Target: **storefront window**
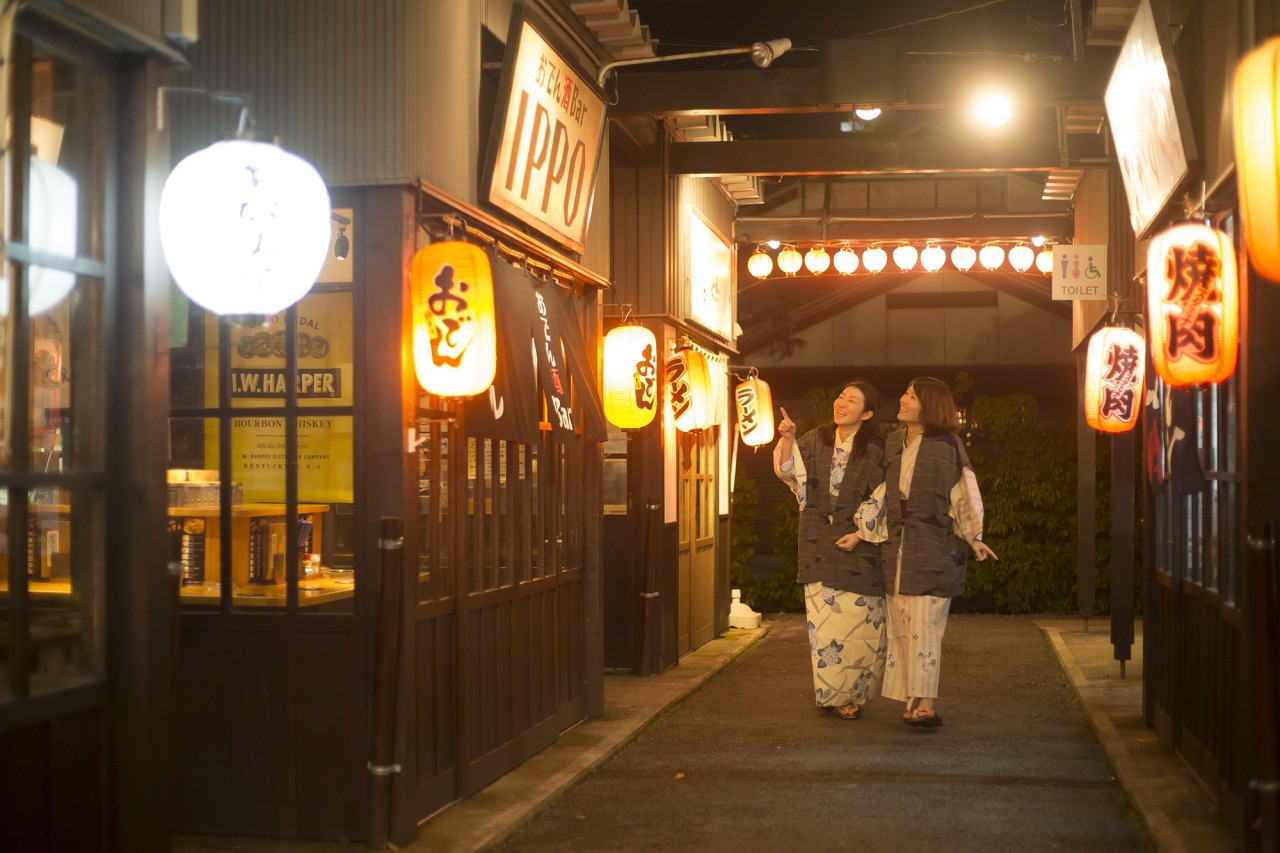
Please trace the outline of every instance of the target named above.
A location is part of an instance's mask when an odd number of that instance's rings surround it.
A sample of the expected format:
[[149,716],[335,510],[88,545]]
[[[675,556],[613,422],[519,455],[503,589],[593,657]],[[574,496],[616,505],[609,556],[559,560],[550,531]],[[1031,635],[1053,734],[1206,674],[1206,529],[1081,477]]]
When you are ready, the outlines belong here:
[[109,72],[82,65],[19,34],[6,61],[9,88],[5,120],[9,142],[0,179],[5,184],[3,218],[7,260],[0,275],[0,704],[30,699],[99,681],[103,672],[104,619],[103,566],[105,551],[103,514],[106,375],[105,280],[105,217],[113,119],[113,78]]
[[[228,605],[234,612],[352,613],[356,581],[353,540],[354,516],[353,324],[350,286],[318,285],[295,306],[257,326],[243,326],[219,318],[191,304],[174,350],[171,394],[169,528],[171,555],[182,563],[182,605],[194,613]],[[291,390],[287,383],[290,345],[296,361]]]

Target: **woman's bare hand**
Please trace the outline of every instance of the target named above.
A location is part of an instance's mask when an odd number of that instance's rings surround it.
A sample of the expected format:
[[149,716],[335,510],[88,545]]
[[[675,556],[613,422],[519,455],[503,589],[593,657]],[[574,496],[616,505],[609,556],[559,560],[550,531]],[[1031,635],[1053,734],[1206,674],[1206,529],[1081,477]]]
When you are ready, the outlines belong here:
[[852,551],[861,540],[859,533],[851,533],[843,536],[836,540],[836,547],[846,551]]
[[971,545],[977,561],[983,561],[989,556],[998,561],[998,557],[993,550],[981,541],[976,541]]
[[783,438],[793,440],[795,436],[796,425],[788,416],[784,408],[779,407],[783,418],[777,426],[777,432]]

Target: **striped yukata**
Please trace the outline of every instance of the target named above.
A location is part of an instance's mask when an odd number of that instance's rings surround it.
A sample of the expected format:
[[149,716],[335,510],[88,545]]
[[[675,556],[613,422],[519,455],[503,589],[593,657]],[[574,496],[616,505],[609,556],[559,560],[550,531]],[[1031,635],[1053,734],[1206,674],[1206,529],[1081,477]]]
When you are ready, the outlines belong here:
[[775,445],[775,473],[793,490],[801,509],[799,532],[799,582],[803,583],[815,701],[818,707],[837,708],[849,705],[864,705],[881,693],[887,649],[885,604],[878,545],[863,542],[851,553],[834,548],[834,541],[844,534],[863,528],[853,515],[861,501],[881,479],[882,446],[877,440],[869,444],[867,454],[850,465],[853,436],[842,442],[837,439],[829,450],[814,430],[794,442],[791,455],[784,458]]
[[[887,697],[914,705],[913,699],[938,697],[941,648],[952,596],[962,593],[970,545],[982,535],[983,507],[974,473],[961,443],[955,436],[924,437],[907,444],[905,431],[889,437],[886,504],[889,535],[885,556],[892,554],[893,576],[886,576],[889,644],[883,693]],[[927,461],[921,464],[922,447]]]

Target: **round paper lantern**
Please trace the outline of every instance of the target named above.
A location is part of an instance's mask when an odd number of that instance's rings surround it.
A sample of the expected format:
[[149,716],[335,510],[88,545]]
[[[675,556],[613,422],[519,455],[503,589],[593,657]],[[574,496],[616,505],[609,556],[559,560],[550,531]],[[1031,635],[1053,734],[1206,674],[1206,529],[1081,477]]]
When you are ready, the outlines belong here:
[[1175,387],[1218,383],[1230,377],[1236,368],[1239,334],[1239,290],[1234,249],[1227,234],[1200,223],[1192,222],[1174,226],[1153,238],[1149,249],[1147,270],[1148,318],[1152,360],[1157,373],[1168,384]]
[[159,206],[161,246],[175,283],[196,303],[216,314],[275,315],[300,299],[313,285],[330,247],[330,198],[322,178],[308,162],[272,144],[240,139],[220,142],[186,157],[174,169],[165,183]]
[[493,382],[496,369],[496,336],[492,271],[488,256],[480,247],[462,241],[449,241],[431,244],[419,250],[412,259],[411,274],[414,361],[418,383],[429,393],[443,397],[467,397],[484,392]]
[[1125,432],[1134,428],[1141,410],[1144,387],[1145,343],[1141,335],[1129,327],[1105,326],[1094,333],[1090,340],[1087,355],[1085,390],[1085,416],[1089,426],[1102,432],[1113,433]]
[[767,277],[772,273],[774,264],[772,259],[761,247],[757,247],[756,251],[750,256],[747,262],[747,267],[750,274],[758,279],[763,279]]
[[1051,246],[1047,246],[1036,255],[1035,261],[1035,265],[1038,271],[1046,275],[1051,275],[1053,266],[1053,251]]
[[962,244],[956,246],[951,253],[951,259],[953,266],[964,273],[971,269],[977,260],[977,253],[973,248],[967,245]]
[[843,275],[849,275],[853,273],[858,269],[859,263],[858,257],[855,251],[850,247],[846,245],[836,252],[833,259],[834,266],[837,272]]
[[1252,265],[1264,276],[1274,281],[1280,281],[1280,140],[1276,137],[1280,122],[1280,37],[1273,37],[1243,57],[1236,66],[1233,91],[1234,140],[1237,183],[1244,236]]
[[979,263],[986,269],[990,271],[996,270],[1003,264],[1005,257],[1005,252],[1003,248],[997,245],[988,245],[983,247],[979,253]]
[[[28,225],[26,241],[32,249],[67,258],[74,258],[77,252],[77,182],[70,174],[33,156],[30,160]],[[27,268],[28,314],[33,316],[46,312],[63,300],[75,286],[76,273],[29,264]],[[0,274],[0,316],[7,316],[9,309],[9,278]]]
[[911,271],[915,266],[917,262],[919,253],[913,246],[907,245],[900,245],[893,250],[893,259],[895,264],[901,271],[906,272]]
[[814,246],[806,253],[804,261],[806,267],[812,274],[819,275],[825,273],[830,266],[831,260],[829,255],[823,247],[819,246]]
[[665,374],[672,414],[676,428],[685,432],[705,429],[713,425],[715,417],[709,367],[705,356],[697,350],[686,348],[678,351],[666,361]]
[[739,433],[744,444],[751,447],[758,447],[773,442],[775,428],[770,386],[756,376],[751,376],[736,387],[735,394]]
[[649,425],[657,412],[658,387],[657,342],[653,332],[640,325],[622,325],[610,330],[605,337],[603,347],[603,403],[605,416],[613,424],[623,429],[636,429]]
[[874,274],[880,273],[886,267],[888,258],[887,253],[881,248],[877,246],[865,250],[862,257],[863,266],[870,272]]
[[777,267],[786,275],[795,275],[799,270],[803,263],[803,259],[798,250],[791,246],[787,246],[780,251],[777,258]]
[[1011,266],[1018,272],[1023,273],[1027,272],[1035,262],[1035,254],[1032,248],[1024,244],[1020,244],[1009,250],[1008,257]]
[[946,257],[946,252],[939,246],[935,244],[929,244],[921,253],[920,259],[923,267],[927,272],[934,273],[938,272],[945,263]]

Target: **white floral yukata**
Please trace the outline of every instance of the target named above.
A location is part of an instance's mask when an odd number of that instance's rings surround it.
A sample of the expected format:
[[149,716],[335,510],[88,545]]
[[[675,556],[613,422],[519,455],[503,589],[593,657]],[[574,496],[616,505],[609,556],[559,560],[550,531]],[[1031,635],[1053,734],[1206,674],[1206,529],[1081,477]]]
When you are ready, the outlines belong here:
[[[865,704],[880,694],[885,671],[887,644],[885,599],[835,589],[820,582],[804,584],[804,592],[810,655],[817,707],[829,708]],[[795,442],[790,458],[782,459],[779,446],[775,445],[775,473],[792,489],[802,510],[806,504],[806,472]],[[836,441],[833,451],[829,489],[833,497],[839,490],[853,445],[854,434],[844,441]],[[843,535],[833,530],[832,537]]]

